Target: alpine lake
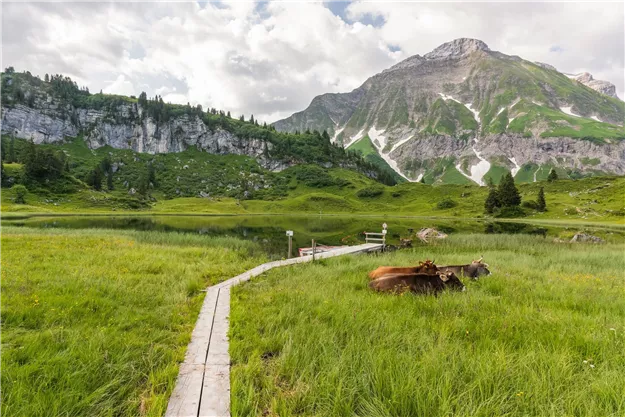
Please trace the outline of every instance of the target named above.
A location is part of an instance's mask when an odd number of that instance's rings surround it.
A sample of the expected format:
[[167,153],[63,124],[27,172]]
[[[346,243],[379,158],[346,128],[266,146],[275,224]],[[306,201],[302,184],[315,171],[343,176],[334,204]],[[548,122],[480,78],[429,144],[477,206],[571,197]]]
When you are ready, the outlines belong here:
[[2,225],[36,228],[101,229],[151,231],[197,234],[211,236],[230,236],[259,243],[270,259],[279,259],[288,257],[288,238],[285,231],[293,231],[293,256],[297,256],[297,248],[310,247],[314,238],[318,245],[353,245],[365,242],[365,232],[381,233],[384,223],[388,229],[386,240],[387,245],[400,245],[400,239],[412,239],[413,243],[418,243],[416,233],[423,228],[433,228],[448,235],[457,234],[524,234],[539,235],[551,241],[568,242],[576,233],[581,232],[599,237],[607,242],[617,243],[625,242],[625,227],[611,224],[606,225],[571,223],[533,223],[529,221],[499,221],[471,219],[418,217],[394,217],[311,215],[305,216],[270,215],[193,216],[181,215],[166,215],[102,216],[73,215],[69,216],[35,216],[15,217],[2,220]]

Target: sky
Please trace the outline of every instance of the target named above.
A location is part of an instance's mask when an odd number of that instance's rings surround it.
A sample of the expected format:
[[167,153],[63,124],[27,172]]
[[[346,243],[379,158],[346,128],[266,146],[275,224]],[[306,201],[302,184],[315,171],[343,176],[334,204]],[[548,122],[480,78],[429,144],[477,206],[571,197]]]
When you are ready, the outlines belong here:
[[230,112],[235,116],[252,114],[261,121],[272,122],[304,109],[316,95],[331,92],[348,92],[359,86],[369,77],[412,55],[426,53],[443,43],[462,37],[481,39],[492,49],[533,61],[545,62],[566,73],[591,72],[595,78],[615,83],[619,97],[624,98],[625,13],[623,3],[512,3],[308,2],[185,2],[165,3],[161,2],[115,3],[3,2],[2,7],[2,67],[14,66],[17,71],[27,70],[43,78],[46,73],[68,75],[94,92],[137,95],[144,90],[151,98],[158,93],[166,102],[199,104]]

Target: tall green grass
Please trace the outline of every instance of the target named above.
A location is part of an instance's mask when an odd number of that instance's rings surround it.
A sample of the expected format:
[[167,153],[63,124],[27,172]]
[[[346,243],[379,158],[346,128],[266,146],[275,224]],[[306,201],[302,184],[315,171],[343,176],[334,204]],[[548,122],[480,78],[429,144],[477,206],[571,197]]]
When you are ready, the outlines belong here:
[[[555,243],[537,236],[487,235],[453,235],[446,240],[408,251],[376,256],[345,257],[273,271],[233,290],[230,337],[232,402],[232,416],[558,416],[625,416],[625,257],[623,244],[592,245]],[[494,274],[475,282],[464,281],[468,288],[464,293],[445,293],[438,297],[408,295],[396,296],[374,293],[367,288],[367,272],[379,265],[412,265],[427,258],[449,264],[469,262],[483,253]]]
[[163,416],[203,298],[202,289],[251,268],[265,260],[260,247],[252,242],[225,237],[213,238],[188,234],[102,230],[73,230],[2,227],[2,415],[7,416]]

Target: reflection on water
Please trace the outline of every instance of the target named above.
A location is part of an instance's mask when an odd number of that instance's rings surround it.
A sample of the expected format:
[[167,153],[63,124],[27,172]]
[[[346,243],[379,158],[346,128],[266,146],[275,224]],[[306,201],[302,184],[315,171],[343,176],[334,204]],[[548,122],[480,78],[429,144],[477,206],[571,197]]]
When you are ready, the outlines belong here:
[[285,256],[287,248],[286,230],[294,230],[294,248],[310,246],[313,238],[320,244],[331,245],[349,245],[364,242],[364,232],[380,232],[385,221],[388,225],[388,244],[398,244],[400,238],[410,236],[425,227],[433,227],[447,234],[476,233],[499,234],[532,234],[547,237],[559,236],[568,231],[572,234],[576,231],[582,230],[599,235],[610,240],[625,240],[625,230],[617,228],[599,228],[595,229],[581,226],[549,226],[526,223],[494,222],[460,219],[404,218],[392,218],[325,216],[304,217],[292,216],[101,216],[94,217],[81,216],[70,216],[66,217],[36,217],[25,219],[3,221],[3,225],[8,225],[46,228],[90,228],[123,229],[146,231],[178,232],[195,233],[212,236],[234,236],[260,242],[267,252],[275,256]]

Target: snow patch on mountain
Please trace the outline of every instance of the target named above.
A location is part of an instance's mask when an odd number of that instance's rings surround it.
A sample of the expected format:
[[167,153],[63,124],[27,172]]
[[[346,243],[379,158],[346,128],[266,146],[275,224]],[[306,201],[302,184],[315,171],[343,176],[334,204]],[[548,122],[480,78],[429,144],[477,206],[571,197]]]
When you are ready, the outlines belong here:
[[391,150],[388,152],[391,153],[398,148],[413,138],[413,136],[409,136],[403,139],[402,139],[393,145]]
[[339,135],[344,129],[346,127],[339,128],[341,129],[336,130],[331,140],[332,143],[336,143],[337,139]]
[[515,157],[510,157],[512,158],[507,158],[514,164],[514,168],[511,169],[511,173],[513,177],[516,175],[521,168],[516,161]]
[[390,157],[390,151],[386,153],[383,150],[386,145],[386,136],[382,135],[385,130],[378,130],[374,127],[369,129],[368,135],[371,140],[373,144],[377,149],[379,154],[395,172],[405,179],[410,182],[414,182],[414,181],[405,176],[401,171],[396,161]]
[[475,147],[471,147],[473,151],[479,160],[479,162],[470,168],[470,175],[468,175],[461,169],[461,164],[457,164],[456,167],[459,172],[466,177],[475,182],[480,186],[484,186],[485,184],[483,180],[484,175],[489,171],[491,164],[485,159],[481,155],[481,153],[476,150]]
[[472,104],[470,103],[463,103],[455,98],[449,95],[446,95],[442,93],[437,93],[445,100],[452,100],[460,104],[464,105],[467,109],[473,113],[475,119],[478,123],[480,122],[479,117],[479,111],[476,110],[472,108]]
[[570,106],[568,107],[560,107],[560,111],[561,111],[566,114],[571,116],[578,117],[583,117],[572,112],[572,107]]
[[351,137],[350,138],[348,142],[344,144],[344,148],[347,148],[360,139],[364,136],[364,129],[363,129]]
[[381,134],[385,131],[383,130],[378,130],[374,127],[371,127],[368,133],[369,137],[374,145],[376,141],[379,143],[379,150],[383,149],[386,145],[386,137]]

